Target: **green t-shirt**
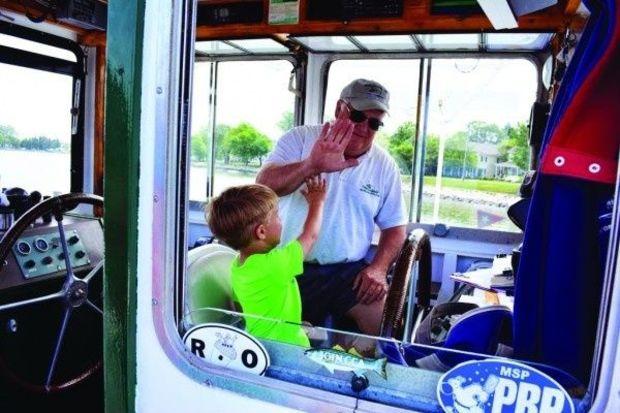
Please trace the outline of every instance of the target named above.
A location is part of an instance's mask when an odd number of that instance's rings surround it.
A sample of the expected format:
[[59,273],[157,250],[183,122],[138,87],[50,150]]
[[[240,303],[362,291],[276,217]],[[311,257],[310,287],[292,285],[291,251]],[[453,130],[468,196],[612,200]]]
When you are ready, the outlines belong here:
[[237,257],[232,263],[231,270],[232,288],[243,309],[244,314],[255,315],[272,319],[287,321],[295,324],[263,320],[251,317],[246,317],[246,328],[248,332],[258,337],[308,347],[309,341],[301,326],[301,300],[298,286],[295,276],[303,272],[303,250],[299,241],[295,240],[281,248],[275,248],[267,253],[251,255],[240,265]]

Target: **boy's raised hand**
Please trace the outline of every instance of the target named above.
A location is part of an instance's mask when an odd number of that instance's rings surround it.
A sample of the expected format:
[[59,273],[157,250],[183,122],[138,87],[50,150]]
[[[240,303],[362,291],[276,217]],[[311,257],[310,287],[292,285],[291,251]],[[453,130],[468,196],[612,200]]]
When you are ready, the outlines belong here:
[[323,203],[325,201],[327,190],[327,185],[325,180],[319,175],[315,175],[306,179],[306,189],[302,189],[301,192],[302,194],[310,205]]
[[308,202],[308,214],[302,232],[298,238],[303,250],[305,256],[309,253],[318,237],[320,228],[327,189],[326,181],[319,175],[315,175],[306,179],[306,188],[300,191]]

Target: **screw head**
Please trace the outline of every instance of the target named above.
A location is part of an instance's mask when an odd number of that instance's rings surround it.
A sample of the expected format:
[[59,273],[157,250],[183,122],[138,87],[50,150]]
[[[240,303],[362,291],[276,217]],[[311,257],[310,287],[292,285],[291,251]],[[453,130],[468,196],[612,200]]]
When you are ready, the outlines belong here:
[[10,319],[7,323],[7,327],[8,331],[12,333],[16,333],[18,328],[17,323],[18,322],[14,319]]

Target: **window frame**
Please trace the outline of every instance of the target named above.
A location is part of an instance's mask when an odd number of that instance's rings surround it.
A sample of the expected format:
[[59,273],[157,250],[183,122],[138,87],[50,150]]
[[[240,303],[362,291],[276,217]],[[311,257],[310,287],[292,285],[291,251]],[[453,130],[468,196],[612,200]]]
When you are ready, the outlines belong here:
[[65,38],[2,21],[0,21],[0,33],[67,50],[76,55],[76,62],[67,61],[62,59],[0,45],[0,63],[8,64],[13,66],[34,69],[69,76],[73,79],[71,92],[72,98],[71,116],[76,116],[76,128],[71,130],[70,175],[70,192],[82,192],[84,188],[84,156],[85,140],[86,70],[87,60],[86,55],[78,43]]
[[[342,60],[420,59],[420,68],[418,76],[418,99],[416,107],[416,125],[422,124],[422,128],[416,126],[416,138],[412,158],[412,170],[417,178],[411,180],[411,207],[409,211],[409,224],[429,224],[434,227],[434,224],[421,221],[423,180],[424,158],[427,137],[426,128],[428,121],[428,101],[431,92],[432,66],[433,60],[448,59],[506,59],[525,60],[533,64],[536,71],[537,88],[536,93],[536,102],[546,101],[549,92],[544,86],[542,79],[543,66],[547,58],[552,54],[548,51],[532,52],[492,52],[482,53],[478,51],[466,52],[461,51],[453,52],[423,52],[399,53],[386,52],[366,53],[359,52],[351,53],[319,53],[326,56],[320,67],[321,90],[319,114],[321,121],[325,116],[327,89],[329,85],[329,73],[334,62]],[[450,224],[450,227],[468,231],[478,231],[481,229]],[[493,230],[487,230],[508,235],[520,235],[511,231]]]
[[[229,390],[236,394],[253,397],[291,407],[306,408],[314,401],[313,407],[324,407],[326,411],[338,411],[343,408],[364,411],[398,411],[398,408],[306,386],[291,383],[269,377],[260,377],[213,367],[204,364],[183,346],[174,322],[171,309],[173,289],[169,288],[171,283],[176,281],[175,269],[185,253],[183,242],[186,227],[182,225],[184,219],[178,212],[185,212],[179,202],[179,192],[175,185],[166,185],[170,182],[177,183],[180,172],[173,161],[179,156],[179,147],[186,146],[187,133],[178,135],[178,126],[183,115],[182,102],[178,104],[182,77],[174,60],[180,54],[173,35],[178,35],[177,29],[173,27],[171,37],[161,43],[167,46],[171,39],[173,48],[161,47],[156,55],[159,64],[157,71],[167,92],[153,103],[157,113],[163,115],[155,120],[153,156],[159,165],[166,165],[165,170],[155,172],[152,212],[155,224],[161,224],[162,228],[155,229],[152,244],[153,261],[152,276],[153,295],[151,299],[153,324],[161,346],[170,360],[187,376],[195,382]],[[602,337],[597,336],[597,348]],[[157,34],[166,39],[166,34]],[[590,380],[596,379],[594,372]],[[167,59],[172,54],[172,62]],[[618,254],[613,249],[610,254]],[[600,311],[608,311],[607,307]],[[171,67],[170,73],[165,72]],[[614,227],[617,231],[617,221]]]
[[[216,149],[214,145],[217,111],[217,96],[218,90],[217,86],[219,73],[219,63],[230,62],[271,61],[287,61],[292,64],[292,70],[295,71],[296,85],[305,85],[305,60],[298,55],[288,54],[265,54],[263,55],[213,56],[195,55],[194,63],[211,63],[211,67],[210,94],[214,94],[215,98],[209,101],[210,109],[209,117],[210,119],[208,126],[210,134],[210,145],[212,152],[209,162],[207,166],[208,172],[206,183],[206,200],[213,196],[213,187],[212,180],[215,175],[215,169],[214,152]],[[305,87],[302,87],[301,96],[296,95],[294,98],[293,112],[294,118],[294,126],[300,126],[303,122]],[[190,222],[195,223],[206,223],[202,207],[203,201],[189,199],[189,208],[191,215]]]

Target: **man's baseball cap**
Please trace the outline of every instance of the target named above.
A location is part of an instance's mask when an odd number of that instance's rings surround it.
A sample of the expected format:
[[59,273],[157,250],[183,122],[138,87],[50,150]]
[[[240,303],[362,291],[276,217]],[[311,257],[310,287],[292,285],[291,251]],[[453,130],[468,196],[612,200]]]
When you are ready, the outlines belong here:
[[389,93],[385,87],[375,81],[364,79],[356,79],[347,85],[342,91],[339,98],[347,102],[355,109],[359,111],[374,109],[380,110],[386,112],[389,110]]

